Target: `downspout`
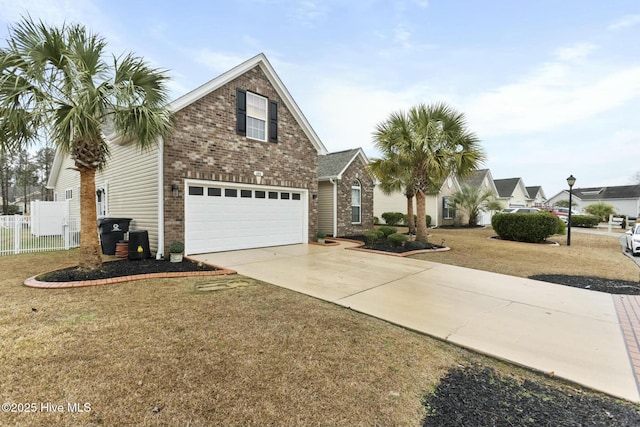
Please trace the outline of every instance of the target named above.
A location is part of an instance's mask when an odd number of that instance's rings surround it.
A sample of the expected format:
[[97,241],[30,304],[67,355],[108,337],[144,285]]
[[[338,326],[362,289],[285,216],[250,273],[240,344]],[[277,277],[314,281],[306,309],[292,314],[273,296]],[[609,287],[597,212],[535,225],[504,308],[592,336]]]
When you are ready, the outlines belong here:
[[333,186],[333,216],[332,214],[333,220],[333,237],[338,237],[337,234],[337,217],[338,213],[337,206],[337,183],[335,179],[331,178],[329,181]]
[[156,255],[156,259],[159,260],[164,257],[164,189],[163,152],[164,142],[162,139],[158,145],[158,176],[157,180],[158,186],[158,208],[157,217],[158,219],[157,224],[158,246]]
[[[435,221],[436,221],[435,227],[437,228],[439,225],[439,220],[440,218],[438,210],[439,206],[442,201],[442,199],[437,196],[436,197],[436,204],[435,202],[436,207],[435,211],[436,215]],[[439,196],[439,193],[438,194]]]

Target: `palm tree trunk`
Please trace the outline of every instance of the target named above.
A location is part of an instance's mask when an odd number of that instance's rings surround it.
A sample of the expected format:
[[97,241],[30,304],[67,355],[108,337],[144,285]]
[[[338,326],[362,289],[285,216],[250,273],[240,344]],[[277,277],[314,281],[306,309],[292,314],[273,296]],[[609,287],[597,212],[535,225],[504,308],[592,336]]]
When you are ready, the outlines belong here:
[[102,264],[101,251],[98,238],[97,225],[97,217],[95,197],[95,169],[84,168],[80,168],[80,174],[81,231],[80,236],[80,251],[79,268],[85,270],[94,270],[100,268]]
[[427,229],[426,218],[426,203],[425,192],[418,190],[415,195],[416,199],[417,220],[416,229],[416,241],[427,242],[428,233]]
[[413,201],[413,197],[414,198],[412,194],[406,194],[407,202],[407,224],[409,231],[410,234],[414,234],[416,233],[416,229],[414,217]]

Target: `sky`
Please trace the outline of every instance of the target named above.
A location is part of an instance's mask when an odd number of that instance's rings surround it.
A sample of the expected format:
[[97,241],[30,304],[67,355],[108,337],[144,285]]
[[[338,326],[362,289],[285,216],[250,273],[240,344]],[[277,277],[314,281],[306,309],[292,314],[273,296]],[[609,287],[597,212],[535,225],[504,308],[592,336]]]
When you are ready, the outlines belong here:
[[468,128],[479,137],[487,158],[483,168],[489,168],[495,179],[521,177],[526,186],[541,186],[549,199],[567,186],[566,178],[573,173],[577,188],[634,184],[633,177],[640,169],[640,4],[638,0],[465,0],[334,0],[152,1],[138,0],[0,0],[0,43],[4,45],[12,25],[28,14],[49,24],[81,23],[107,39],[109,52],[118,55],[130,51],[168,72],[173,100],[261,52],[265,54],[329,152],[361,147],[370,158],[378,157],[371,134],[392,113],[420,104],[444,102],[465,114]]

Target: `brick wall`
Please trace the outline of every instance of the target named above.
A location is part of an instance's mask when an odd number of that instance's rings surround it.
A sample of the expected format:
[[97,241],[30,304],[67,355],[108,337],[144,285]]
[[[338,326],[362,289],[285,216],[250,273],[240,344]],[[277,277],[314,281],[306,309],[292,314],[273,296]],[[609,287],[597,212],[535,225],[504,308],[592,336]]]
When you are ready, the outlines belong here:
[[[164,146],[165,246],[174,240],[184,241],[184,179],[196,179],[257,184],[254,170],[265,173],[260,184],[267,185],[309,189],[309,237],[314,239],[317,228],[317,203],[311,195],[317,194],[317,152],[313,145],[278,95],[258,65],[241,76],[177,112],[175,130]],[[278,102],[278,143],[266,142],[249,139],[236,133],[236,88],[253,92]],[[171,184],[178,184],[181,190],[178,197],[172,195]]]
[[[365,170],[364,166],[359,159],[355,159],[343,174],[342,180],[338,181],[337,202],[337,236],[359,235],[368,230],[373,229],[373,191],[374,187],[373,182],[370,176]],[[355,179],[359,180],[361,184],[361,224],[352,224],[351,219],[351,196],[352,184]]]

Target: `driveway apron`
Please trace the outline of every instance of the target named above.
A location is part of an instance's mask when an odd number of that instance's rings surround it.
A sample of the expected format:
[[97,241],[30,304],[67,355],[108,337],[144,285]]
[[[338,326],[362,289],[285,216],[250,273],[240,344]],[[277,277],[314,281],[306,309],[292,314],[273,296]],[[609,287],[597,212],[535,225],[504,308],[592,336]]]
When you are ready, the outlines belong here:
[[328,301],[473,350],[558,376],[612,395],[639,402],[640,395],[612,295],[521,278],[425,261],[347,250],[353,244],[341,242],[340,246],[296,245],[197,255],[191,257],[233,269],[240,274]]

